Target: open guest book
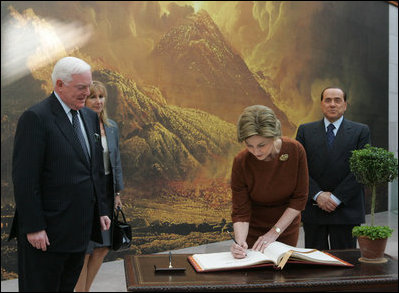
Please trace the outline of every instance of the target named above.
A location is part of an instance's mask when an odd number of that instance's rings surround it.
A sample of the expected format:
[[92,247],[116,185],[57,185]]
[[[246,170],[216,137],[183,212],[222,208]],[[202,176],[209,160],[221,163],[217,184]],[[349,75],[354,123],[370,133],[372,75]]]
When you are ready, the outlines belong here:
[[293,247],[277,241],[270,244],[263,252],[251,250],[247,250],[247,256],[242,259],[237,259],[232,256],[231,252],[210,253],[200,254],[193,254],[187,258],[197,272],[204,272],[228,270],[241,269],[266,266],[272,266],[278,269],[283,269],[286,263],[292,263],[313,264],[339,266],[349,267],[353,267],[353,265],[328,253],[320,251],[316,249],[310,249]]

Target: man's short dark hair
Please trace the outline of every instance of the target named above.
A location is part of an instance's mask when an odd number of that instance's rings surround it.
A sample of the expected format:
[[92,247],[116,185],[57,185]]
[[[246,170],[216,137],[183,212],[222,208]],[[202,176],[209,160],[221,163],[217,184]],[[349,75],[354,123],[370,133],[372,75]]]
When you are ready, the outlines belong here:
[[343,92],[343,96],[345,103],[347,99],[347,97],[346,92],[342,89],[339,87],[328,87],[324,89],[323,89],[321,93],[321,102],[323,99],[323,97],[325,90],[330,89],[336,88],[337,89],[341,90]]

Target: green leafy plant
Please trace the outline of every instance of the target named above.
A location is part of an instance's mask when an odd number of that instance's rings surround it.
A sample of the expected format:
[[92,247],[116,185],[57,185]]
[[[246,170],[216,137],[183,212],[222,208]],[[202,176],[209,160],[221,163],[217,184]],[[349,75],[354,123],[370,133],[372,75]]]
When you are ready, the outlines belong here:
[[370,238],[371,240],[388,238],[392,235],[393,229],[387,226],[368,226],[364,225],[366,226],[355,226],[352,231],[352,235],[356,237],[363,236]]
[[376,195],[376,189],[379,184],[391,182],[398,177],[398,160],[395,158],[393,153],[382,148],[373,147],[368,144],[364,147],[366,148],[352,151],[352,155],[349,162],[351,171],[356,177],[357,181],[365,185],[370,188],[372,193],[371,204],[371,226],[362,226],[354,227],[352,232],[353,236],[367,236],[372,239],[386,238],[390,236],[393,230],[386,226],[374,226],[374,215]]

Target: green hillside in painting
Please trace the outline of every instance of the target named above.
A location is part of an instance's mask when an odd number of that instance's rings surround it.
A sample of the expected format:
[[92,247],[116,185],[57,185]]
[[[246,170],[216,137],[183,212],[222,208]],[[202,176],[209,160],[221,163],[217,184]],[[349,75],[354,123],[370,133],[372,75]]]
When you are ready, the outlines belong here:
[[94,72],[94,78],[103,81],[107,86],[109,93],[107,104],[109,116],[115,119],[119,126],[123,167],[125,175],[125,179],[129,182],[142,184],[146,182],[151,184],[162,181],[194,181],[198,179],[228,178],[233,157],[241,147],[236,141],[236,126],[217,117],[200,110],[168,105],[159,90],[152,86],[139,86],[135,83],[108,69]]

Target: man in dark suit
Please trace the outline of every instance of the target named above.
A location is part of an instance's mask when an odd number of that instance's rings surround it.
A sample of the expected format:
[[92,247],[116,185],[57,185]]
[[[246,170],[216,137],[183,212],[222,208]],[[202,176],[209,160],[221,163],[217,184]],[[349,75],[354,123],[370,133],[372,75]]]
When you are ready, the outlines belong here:
[[102,243],[101,229],[109,229],[110,221],[101,204],[105,186],[99,123],[97,114],[89,109],[83,108],[92,82],[91,67],[83,60],[73,57],[66,57],[59,60],[54,67],[52,77],[54,92],[46,99],[25,111],[19,119],[15,136],[12,173],[16,210],[9,239],[17,236],[18,242],[19,291],[39,291],[46,292],[73,291],[82,267],[85,253],[89,240],[93,239]]
[[296,139],[301,142],[306,151],[309,171],[309,198],[305,209],[302,214],[302,219],[305,236],[305,247],[316,248],[320,250],[356,248],[356,238],[353,238],[351,232],[353,227],[365,222],[364,187],[356,181],[354,174],[350,173],[349,160],[352,150],[360,149],[370,142],[369,126],[344,119],[343,115],[347,108],[346,94],[341,88],[330,87],[323,90],[321,94],[321,109],[325,117],[320,121],[304,124],[299,126]]

